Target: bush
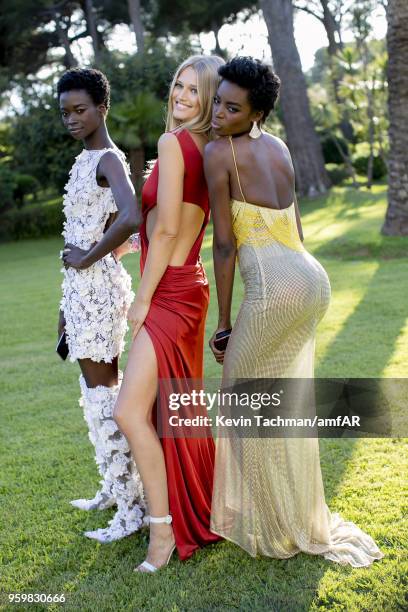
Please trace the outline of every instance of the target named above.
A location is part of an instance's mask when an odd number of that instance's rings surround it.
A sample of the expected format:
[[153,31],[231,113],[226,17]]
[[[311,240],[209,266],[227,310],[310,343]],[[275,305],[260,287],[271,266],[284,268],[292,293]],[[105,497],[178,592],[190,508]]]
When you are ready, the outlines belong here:
[[[373,163],[373,180],[379,180],[387,175],[387,168],[385,163],[381,156],[374,156]],[[362,156],[356,157],[353,161],[353,165],[357,173],[363,175],[367,175],[369,156]]]
[[321,143],[325,164],[343,164],[344,160],[341,154],[338,149],[337,144],[338,144],[345,155],[348,155],[348,148],[347,143],[342,137],[334,136],[330,133],[326,132],[321,135]]
[[25,238],[35,238],[60,234],[62,230],[64,217],[61,203],[59,203],[51,205],[32,205],[22,209],[9,210],[2,215],[0,229],[0,241],[18,240]]
[[13,197],[20,209],[23,205],[25,196],[31,194],[35,197],[40,188],[39,181],[35,177],[25,174],[15,173],[15,181],[16,185],[13,193]]
[[326,165],[326,169],[330,178],[332,185],[338,185],[348,178],[349,178],[349,174],[344,164],[340,165],[332,163]]
[[0,214],[14,206],[14,191],[16,188],[16,178],[14,173],[4,164],[0,164]]

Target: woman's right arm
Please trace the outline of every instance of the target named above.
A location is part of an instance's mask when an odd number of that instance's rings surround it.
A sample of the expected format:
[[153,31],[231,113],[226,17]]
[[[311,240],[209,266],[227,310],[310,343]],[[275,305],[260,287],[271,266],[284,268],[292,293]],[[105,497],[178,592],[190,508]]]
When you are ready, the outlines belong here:
[[213,224],[213,248],[214,270],[217,292],[219,316],[217,329],[210,341],[210,346],[218,362],[222,363],[224,351],[218,351],[213,344],[215,335],[219,331],[223,331],[231,327],[231,309],[235,268],[236,250],[236,242],[232,227],[232,222],[230,206],[230,198],[229,175],[224,163],[225,158],[222,143],[212,142],[206,146],[204,156],[204,168],[209,191],[209,195]]

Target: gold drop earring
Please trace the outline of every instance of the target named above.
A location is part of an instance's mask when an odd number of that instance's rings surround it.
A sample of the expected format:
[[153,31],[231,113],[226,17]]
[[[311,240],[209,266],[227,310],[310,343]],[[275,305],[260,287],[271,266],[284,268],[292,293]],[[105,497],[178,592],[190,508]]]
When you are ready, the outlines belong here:
[[253,121],[251,130],[250,131],[248,135],[253,139],[257,139],[262,135],[262,131],[259,127],[257,122],[255,121]]

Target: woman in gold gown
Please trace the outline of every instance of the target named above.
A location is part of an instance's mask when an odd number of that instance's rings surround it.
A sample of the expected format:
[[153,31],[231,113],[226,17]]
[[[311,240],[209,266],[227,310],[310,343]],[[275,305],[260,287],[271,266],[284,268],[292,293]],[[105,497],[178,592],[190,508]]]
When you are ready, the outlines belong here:
[[[259,127],[274,106],[279,90],[279,78],[265,65],[255,59],[239,57],[219,69],[222,80],[214,100],[212,127],[219,138],[206,146],[205,166],[214,226],[214,263],[219,309],[219,322],[210,344],[217,361],[223,364],[223,385],[238,379],[313,378],[315,331],[330,302],[330,285],[325,269],[304,248],[299,212],[296,200],[294,170],[288,149],[280,139],[261,131]],[[261,554],[277,558],[289,558],[301,551],[321,555],[330,560],[358,567],[366,566],[383,556],[372,538],[353,524],[330,512],[326,505],[320,465],[318,439],[289,437],[250,438],[231,435],[218,438],[217,444],[211,526],[214,532],[244,548],[251,555]],[[236,255],[245,288],[245,295],[225,353],[217,348],[216,334],[231,328],[230,314]]]

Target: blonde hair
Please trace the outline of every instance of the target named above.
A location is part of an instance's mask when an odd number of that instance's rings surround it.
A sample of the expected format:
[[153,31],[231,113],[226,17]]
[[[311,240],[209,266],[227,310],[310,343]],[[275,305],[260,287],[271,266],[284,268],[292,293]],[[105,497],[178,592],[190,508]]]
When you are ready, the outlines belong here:
[[[205,133],[209,135],[211,130],[212,104],[221,78],[218,74],[218,68],[226,62],[221,57],[214,55],[209,56],[199,55],[195,55],[188,58],[177,68],[172,82],[170,86],[166,122],[166,131],[169,132],[179,127],[183,127],[194,133]],[[200,110],[198,115],[189,121],[183,123],[174,118],[173,113],[172,93],[181,72],[188,67],[192,67],[195,71],[197,75],[197,87]]]

